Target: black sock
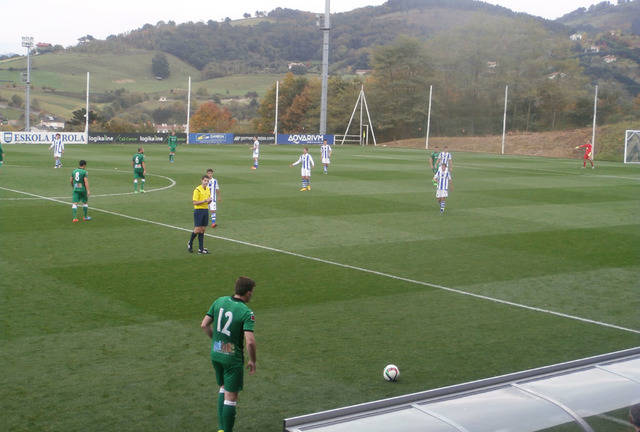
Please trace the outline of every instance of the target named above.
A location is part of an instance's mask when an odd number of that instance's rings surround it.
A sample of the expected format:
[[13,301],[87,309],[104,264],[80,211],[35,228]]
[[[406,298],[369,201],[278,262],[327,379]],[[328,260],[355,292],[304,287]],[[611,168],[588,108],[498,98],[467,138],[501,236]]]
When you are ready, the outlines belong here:
[[204,249],[203,244],[204,238],[204,234],[202,233],[198,233],[199,249],[202,250]]
[[192,232],[191,235],[189,242],[190,246],[191,244],[192,246],[194,238],[198,235],[194,232]]

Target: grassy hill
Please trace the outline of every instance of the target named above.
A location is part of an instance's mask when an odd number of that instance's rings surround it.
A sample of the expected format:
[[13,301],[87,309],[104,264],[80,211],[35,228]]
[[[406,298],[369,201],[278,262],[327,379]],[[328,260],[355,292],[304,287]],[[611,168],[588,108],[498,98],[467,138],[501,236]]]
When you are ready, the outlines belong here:
[[[64,92],[75,92],[83,94],[86,86],[86,72],[91,72],[91,89],[95,92],[103,92],[114,89],[123,88],[143,92],[155,92],[164,91],[174,88],[186,88],[188,76],[198,77],[198,71],[175,57],[167,54],[171,72],[170,77],[164,80],[156,80],[151,71],[151,60],[155,52],[145,50],[134,49],[119,53],[112,53],[90,54],[71,52],[52,53],[32,57],[32,81],[35,87],[48,87]],[[22,57],[0,62],[0,80],[10,80],[19,82],[20,74],[26,67],[26,58]]]
[[[156,52],[147,50],[133,49],[120,53],[91,53],[63,52],[32,56],[32,77],[31,97],[43,111],[66,118],[70,117],[73,111],[84,107],[86,94],[86,72],[90,72],[90,87],[93,100],[92,105],[100,107],[104,105],[96,101],[105,93],[119,89],[125,89],[131,92],[146,93],[153,100],[163,97],[185,101],[189,75],[192,79],[192,100],[196,103],[207,98],[196,95],[197,89],[204,88],[208,95],[218,94],[224,97],[234,97],[243,96],[248,92],[253,91],[262,96],[275,81],[282,78],[283,74],[253,74],[235,75],[201,81],[199,71],[176,57],[166,53],[170,68],[171,74],[167,79],[157,80],[151,72],[151,61]],[[26,57],[19,57],[0,62],[0,114],[11,120],[20,117],[16,113],[21,111],[14,108],[3,106],[2,99],[8,101],[14,94],[24,98],[24,88],[21,82],[21,73],[26,71]]]

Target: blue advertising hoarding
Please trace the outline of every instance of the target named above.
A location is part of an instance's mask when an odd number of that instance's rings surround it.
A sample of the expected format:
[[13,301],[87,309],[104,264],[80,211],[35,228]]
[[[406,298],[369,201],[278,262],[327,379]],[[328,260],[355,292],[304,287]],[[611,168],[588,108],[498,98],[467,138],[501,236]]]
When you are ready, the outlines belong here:
[[234,134],[230,133],[190,133],[188,144],[233,144],[234,140]]
[[294,144],[309,145],[322,144],[324,139],[327,139],[328,144],[334,144],[334,135],[330,134],[324,134],[326,135],[318,134],[278,134],[277,144]]

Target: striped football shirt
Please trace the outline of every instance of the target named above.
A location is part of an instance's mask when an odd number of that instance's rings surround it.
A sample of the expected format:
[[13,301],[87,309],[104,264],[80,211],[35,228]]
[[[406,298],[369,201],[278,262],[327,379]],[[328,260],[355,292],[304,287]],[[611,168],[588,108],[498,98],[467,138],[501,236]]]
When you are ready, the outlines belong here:
[[61,138],[57,139],[54,138],[53,142],[50,146],[50,150],[52,147],[54,151],[54,153],[62,153],[64,150],[64,145]]
[[448,191],[449,185],[449,183],[451,179],[451,175],[448,169],[443,170],[439,169],[434,176],[434,180],[438,181],[437,182],[437,189],[440,191]]
[[452,159],[452,155],[448,152],[441,152],[438,157],[439,163],[446,163],[448,166],[449,164],[449,163]]
[[217,179],[213,178],[209,180],[208,187],[210,191],[212,200],[213,203],[217,202],[217,191],[220,189],[219,186]]
[[321,152],[321,157],[324,159],[328,159],[330,158],[331,148],[328,144],[326,145],[322,144],[320,148]]
[[314,165],[314,162],[312,156],[308,153],[304,154],[303,153],[295,163],[293,163],[294,166],[299,164],[299,163],[303,164],[301,166],[302,169],[310,170]]

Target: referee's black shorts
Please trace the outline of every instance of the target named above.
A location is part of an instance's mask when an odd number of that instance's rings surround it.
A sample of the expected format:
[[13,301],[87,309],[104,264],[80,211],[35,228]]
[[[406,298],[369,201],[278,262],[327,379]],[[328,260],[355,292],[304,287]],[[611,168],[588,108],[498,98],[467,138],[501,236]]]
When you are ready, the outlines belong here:
[[198,227],[207,226],[208,224],[208,213],[209,215],[208,209],[194,209],[194,227]]

